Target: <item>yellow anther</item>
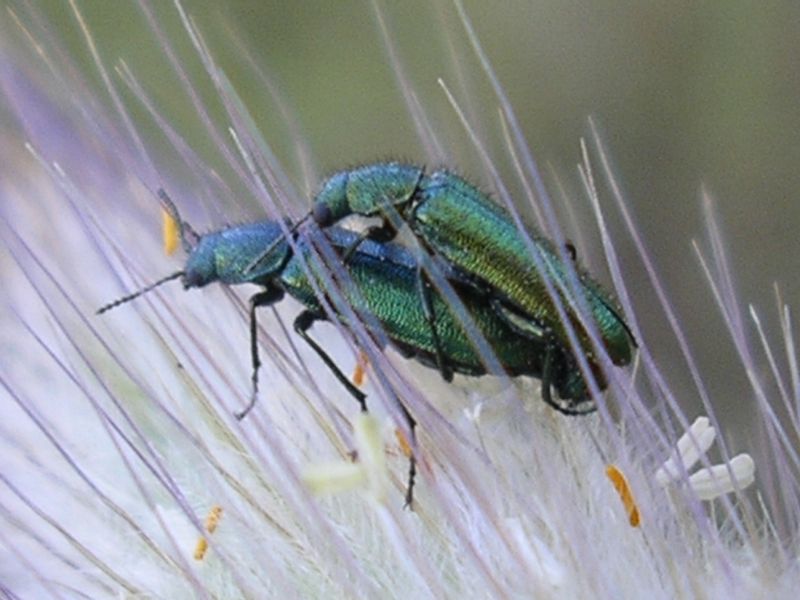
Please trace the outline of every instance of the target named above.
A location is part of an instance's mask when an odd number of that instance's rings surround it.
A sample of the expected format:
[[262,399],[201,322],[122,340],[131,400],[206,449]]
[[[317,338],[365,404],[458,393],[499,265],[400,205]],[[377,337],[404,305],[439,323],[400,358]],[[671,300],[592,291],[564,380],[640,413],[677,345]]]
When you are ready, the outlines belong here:
[[369,362],[368,358],[363,351],[359,350],[356,364],[353,372],[352,379],[353,384],[357,387],[359,387],[363,384],[364,380],[366,367],[368,366]]
[[[213,505],[209,511],[204,522],[204,528],[209,533],[213,533],[216,528],[222,512],[222,507],[218,505]],[[200,536],[196,544],[193,556],[195,560],[202,560],[204,557],[208,547],[208,543],[206,537]]]
[[407,458],[411,458],[413,453],[411,446],[408,441],[406,437],[400,429],[395,429],[395,436],[397,440],[399,447],[401,451]]
[[162,235],[164,252],[168,255],[171,255],[177,248],[179,240],[179,231],[178,224],[169,212],[162,208]]
[[623,504],[628,515],[630,525],[635,528],[640,524],[640,516],[639,511],[632,494],[631,490],[625,477],[619,469],[613,464],[606,465],[606,474],[614,486]]

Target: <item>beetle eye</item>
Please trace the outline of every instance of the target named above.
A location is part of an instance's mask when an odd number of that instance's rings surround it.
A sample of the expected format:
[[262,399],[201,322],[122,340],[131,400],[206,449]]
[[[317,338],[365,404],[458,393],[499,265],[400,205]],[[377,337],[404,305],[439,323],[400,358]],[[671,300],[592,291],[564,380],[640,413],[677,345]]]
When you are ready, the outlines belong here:
[[317,202],[313,207],[311,212],[313,220],[321,227],[327,227],[333,224],[333,216],[329,206],[321,202]]

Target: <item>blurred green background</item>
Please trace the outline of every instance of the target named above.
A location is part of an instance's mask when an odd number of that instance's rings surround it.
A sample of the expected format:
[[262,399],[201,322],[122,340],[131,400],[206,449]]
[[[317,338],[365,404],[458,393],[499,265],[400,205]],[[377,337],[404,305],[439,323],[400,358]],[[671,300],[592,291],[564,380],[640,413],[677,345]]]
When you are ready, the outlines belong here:
[[[798,279],[800,116],[800,3],[793,1],[760,2],[736,0],[709,2],[640,0],[592,2],[569,0],[464,1],[467,13],[513,107],[533,153],[551,184],[550,164],[571,195],[581,195],[575,164],[580,160],[579,139],[588,135],[587,116],[597,119],[640,228],[687,334],[717,406],[735,406],[745,421],[752,396],[693,253],[690,239],[704,238],[699,199],[703,184],[716,199],[742,303],[754,303],[765,316],[769,333],[779,339],[772,282],[778,282],[791,306],[799,306],[800,286]],[[274,100],[267,98],[248,61],[267,74],[298,121],[319,173],[391,157],[426,163],[426,154],[412,126],[371,5],[367,0],[313,1],[184,0],[183,5],[205,37],[213,54],[258,120],[259,127],[304,194],[313,192],[314,182],[301,182],[293,142]],[[479,120],[492,155],[505,175],[513,172],[499,131],[497,106],[451,4],[404,0],[385,4],[386,23],[414,91],[447,142],[448,164],[488,188],[468,141],[436,81],[442,76]],[[124,60],[173,125],[224,176],[225,168],[200,126],[143,13],[133,1],[76,0],[108,67]],[[626,235],[618,246],[645,337],[666,371],[678,380],[676,390],[688,403],[697,398],[651,293]],[[152,2],[156,18],[213,108],[213,92],[171,2]],[[69,4],[52,2],[40,8],[61,34],[70,51],[101,89]],[[182,172],[175,153],[162,156],[164,170]]]

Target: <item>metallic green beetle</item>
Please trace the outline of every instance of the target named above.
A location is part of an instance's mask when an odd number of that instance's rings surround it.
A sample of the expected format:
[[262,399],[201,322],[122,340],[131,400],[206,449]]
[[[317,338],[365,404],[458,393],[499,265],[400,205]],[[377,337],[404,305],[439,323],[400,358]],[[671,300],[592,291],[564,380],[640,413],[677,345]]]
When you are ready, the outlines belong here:
[[[460,177],[446,170],[436,170],[429,174],[419,167],[392,162],[369,165],[335,174],[324,183],[310,214],[319,226],[327,227],[352,214],[383,218],[383,225],[367,229],[361,236],[387,242],[396,235],[398,214],[430,254],[443,258],[462,277],[487,290],[499,315],[525,336],[550,340],[553,352],[570,348],[567,326],[559,317],[554,301],[547,289],[545,279],[549,280],[560,300],[599,388],[606,389],[607,383],[589,335],[579,316],[575,301],[569,297],[566,269],[552,243],[539,235],[530,236],[539,260],[534,260],[528,246],[508,213],[486,195]],[[636,341],[614,301],[589,274],[576,268],[579,282],[592,321],[613,364],[623,366],[631,362]]]

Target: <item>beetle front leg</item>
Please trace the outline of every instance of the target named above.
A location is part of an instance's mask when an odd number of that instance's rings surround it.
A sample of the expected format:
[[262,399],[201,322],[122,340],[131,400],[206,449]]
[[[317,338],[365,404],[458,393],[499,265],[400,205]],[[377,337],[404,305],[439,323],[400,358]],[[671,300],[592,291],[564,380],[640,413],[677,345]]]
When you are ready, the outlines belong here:
[[258,371],[261,366],[258,349],[256,308],[271,305],[279,301],[283,298],[284,294],[283,290],[277,287],[272,286],[268,286],[265,290],[254,295],[250,298],[249,303],[250,335],[250,343],[252,367],[252,387],[251,398],[249,403],[244,410],[233,414],[238,420],[242,420],[252,409],[255,405],[258,391]]

